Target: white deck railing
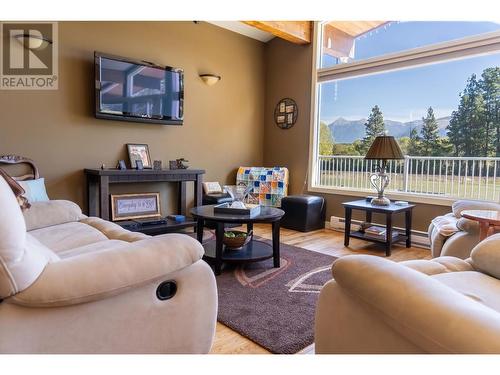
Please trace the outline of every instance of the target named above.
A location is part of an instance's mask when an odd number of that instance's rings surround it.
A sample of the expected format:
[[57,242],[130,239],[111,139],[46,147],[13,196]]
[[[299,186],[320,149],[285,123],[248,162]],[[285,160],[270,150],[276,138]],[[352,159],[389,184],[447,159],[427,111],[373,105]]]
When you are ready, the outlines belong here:
[[[436,196],[441,197],[477,199],[495,201],[500,201],[500,157],[439,157],[405,156],[405,160],[393,160],[388,162],[387,171],[390,175],[391,181],[387,191],[392,191]],[[340,155],[338,156],[318,156],[315,181],[317,187],[328,188],[372,189],[369,180],[369,176],[376,171],[377,160],[365,160],[363,156],[354,156]]]

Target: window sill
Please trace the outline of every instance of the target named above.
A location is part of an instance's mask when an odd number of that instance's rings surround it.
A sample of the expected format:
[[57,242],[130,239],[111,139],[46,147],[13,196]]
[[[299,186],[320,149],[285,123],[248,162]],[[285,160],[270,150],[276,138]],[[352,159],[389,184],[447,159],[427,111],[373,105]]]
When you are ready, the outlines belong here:
[[[415,203],[420,203],[451,207],[454,202],[460,199],[464,199],[473,200],[468,198],[462,198],[442,197],[420,194],[404,193],[391,191],[387,191],[385,195],[392,200],[403,200]],[[310,186],[308,191],[313,192],[326,194],[341,195],[357,197],[365,197],[368,195],[375,196],[376,192],[371,189],[336,188],[331,188],[314,186]]]

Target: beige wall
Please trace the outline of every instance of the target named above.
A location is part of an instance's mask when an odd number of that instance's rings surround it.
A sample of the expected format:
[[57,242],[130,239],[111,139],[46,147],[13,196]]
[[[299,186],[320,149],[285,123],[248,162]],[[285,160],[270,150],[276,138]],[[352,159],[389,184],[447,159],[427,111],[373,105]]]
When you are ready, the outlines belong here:
[[[241,165],[287,166],[290,170],[290,193],[299,194],[303,192],[308,165],[311,81],[312,45],[296,45],[277,38],[265,44],[206,23],[180,22],[61,22],[59,26],[59,91],[0,91],[0,154],[14,153],[31,157],[36,161],[47,180],[48,193],[53,199],[61,198],[73,200],[84,206],[85,197],[83,169],[87,167],[114,166],[118,159],[126,159],[124,143],[149,143],[152,159],[160,159],[166,165],[169,160],[185,156],[193,167],[207,169],[206,179],[228,183],[234,180],[236,168]],[[98,120],[93,117],[93,50],[184,68],[185,72],[185,123],[181,127]],[[298,121],[292,129],[282,130],[275,125],[273,115],[275,105],[282,97],[291,97],[297,101],[299,109]],[[114,187],[113,192],[162,191],[163,213],[172,212],[175,195],[172,185],[168,190],[157,184]],[[414,218],[414,229],[425,230],[431,218],[448,211],[447,207],[418,204]],[[326,194],[328,215],[344,216],[341,203],[354,197]],[[202,72],[219,73],[223,79],[216,85],[208,88],[197,76]]]
[[[264,136],[264,165],[269,166],[285,166],[289,168],[290,174],[290,194],[301,194],[307,173],[308,161],[310,112],[311,68],[312,46],[293,44],[278,38],[274,38],[266,44],[265,55],[266,77],[265,125]],[[291,129],[280,129],[274,122],[274,109],[279,100],[286,97],[290,97],[296,101],[298,108],[298,115],[296,124]]]
[[[224,183],[234,180],[236,168],[241,165],[261,165],[263,156],[264,47],[263,43],[205,23],[181,22],[60,22],[59,27],[59,89],[55,91],[0,91],[0,154],[14,153],[30,157],[38,163],[42,176],[46,177],[49,196],[54,199],[61,198],[73,200],[83,206],[85,195],[83,169],[104,165],[114,167],[118,159],[126,159],[125,143],[149,143],[151,159],[161,159],[166,166],[169,160],[181,157],[188,159],[193,167],[207,170],[205,180],[218,180]],[[94,119],[93,100],[93,54],[94,50],[183,68],[185,75],[185,124],[179,127],[100,120]],[[222,79],[216,86],[208,87],[197,77],[202,71],[222,75]],[[160,185],[123,186],[113,191],[159,191]],[[162,191],[162,199],[167,202],[172,202],[172,188]],[[171,213],[171,203],[164,206],[164,213]]]
[[[311,105],[311,89],[312,45],[303,46],[293,44],[276,38],[266,44],[265,54],[266,72],[266,89],[264,145],[264,164],[268,166],[278,165],[288,167],[290,171],[290,194],[304,194],[304,183],[307,173],[308,163]],[[273,115],[275,106],[280,99],[286,97],[295,99],[299,108],[299,114],[297,122],[293,128],[286,130],[281,130],[275,125]],[[423,204],[417,204],[413,217],[413,229],[422,231],[426,231],[431,219],[450,211],[449,207],[438,206]],[[324,194],[327,204],[327,220],[332,215],[344,217],[344,211],[341,203],[358,198],[334,194]],[[400,219],[394,223],[398,226],[402,226],[404,222]],[[363,219],[360,215],[353,213],[353,219]],[[374,216],[374,220],[379,222],[384,218]]]

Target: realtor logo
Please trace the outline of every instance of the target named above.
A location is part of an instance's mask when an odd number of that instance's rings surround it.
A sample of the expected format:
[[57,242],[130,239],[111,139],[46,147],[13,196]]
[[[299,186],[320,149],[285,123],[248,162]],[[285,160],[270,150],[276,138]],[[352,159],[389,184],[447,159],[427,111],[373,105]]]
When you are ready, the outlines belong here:
[[1,22],[0,27],[0,50],[1,54],[0,65],[0,89],[9,90],[53,90],[58,88],[57,23],[49,22],[38,22],[34,23],[22,22]]

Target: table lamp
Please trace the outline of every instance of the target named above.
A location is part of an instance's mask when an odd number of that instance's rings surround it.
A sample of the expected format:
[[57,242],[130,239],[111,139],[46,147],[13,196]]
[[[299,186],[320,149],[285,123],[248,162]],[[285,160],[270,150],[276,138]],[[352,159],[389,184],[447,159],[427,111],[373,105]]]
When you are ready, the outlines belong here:
[[370,177],[370,184],[377,190],[378,196],[372,199],[371,204],[379,206],[386,206],[390,204],[390,200],[384,196],[384,191],[390,181],[389,175],[386,172],[387,160],[391,160],[404,159],[404,156],[398,144],[393,136],[384,135],[382,136],[377,136],[374,140],[367,153],[364,159],[375,160],[380,160],[380,164],[377,165],[377,173],[372,174]]

